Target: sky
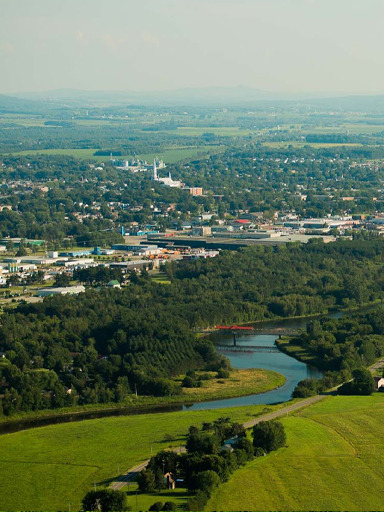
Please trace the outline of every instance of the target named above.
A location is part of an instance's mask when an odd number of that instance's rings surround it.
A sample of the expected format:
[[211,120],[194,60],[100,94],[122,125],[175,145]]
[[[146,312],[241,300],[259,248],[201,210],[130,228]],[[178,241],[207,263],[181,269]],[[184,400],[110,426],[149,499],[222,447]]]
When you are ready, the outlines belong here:
[[303,93],[384,94],[384,31],[382,27],[384,16],[384,0],[0,0],[0,94],[68,88],[88,90],[152,91],[193,88],[246,86],[273,92]]

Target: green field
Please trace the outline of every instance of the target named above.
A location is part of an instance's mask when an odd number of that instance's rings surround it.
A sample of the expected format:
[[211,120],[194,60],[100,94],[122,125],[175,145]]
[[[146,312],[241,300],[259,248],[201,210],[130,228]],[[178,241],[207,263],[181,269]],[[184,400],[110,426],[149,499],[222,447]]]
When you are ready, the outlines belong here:
[[293,141],[285,141],[283,142],[263,142],[264,146],[275,148],[287,148],[290,146],[301,148],[307,146],[318,148],[324,148],[347,147],[359,147],[363,145],[356,143],[316,143]]
[[[151,162],[157,157],[170,164],[175,163],[181,160],[202,156],[212,152],[222,151],[223,147],[213,146],[193,146],[195,147],[181,148],[170,148],[158,153],[152,153],[137,155],[142,159]],[[21,155],[35,155],[39,154],[50,155],[59,155],[72,156],[81,159],[93,160],[99,162],[105,162],[109,160],[110,156],[94,156],[95,151],[97,151],[97,148],[86,149],[70,148],[64,149],[27,150],[13,153],[14,156]],[[128,159],[132,157],[129,155],[125,155],[117,158],[124,159]]]
[[237,126],[223,127],[212,127],[208,126],[202,127],[191,127],[179,127],[175,130],[170,130],[166,132],[173,135],[188,136],[192,137],[201,136],[206,133],[214,134],[218,136],[233,137],[240,137],[249,135],[253,131],[247,130],[241,130]]
[[[205,421],[212,421],[221,416],[231,417],[232,421],[247,421],[253,415],[259,415],[265,406],[250,406],[223,410],[195,411],[134,416],[115,417],[49,426],[0,436],[0,510],[79,510],[81,500],[85,493],[95,485],[102,488],[124,471],[150,457],[152,447],[154,453],[171,446],[179,446],[185,442],[185,436],[190,425],[200,425]],[[268,407],[268,411],[282,405]],[[149,500],[147,496],[137,498]],[[155,496],[152,502],[157,500]]]
[[283,420],[287,435],[287,447],[250,463],[233,474],[229,481],[221,487],[208,503],[205,510],[252,511],[306,510],[359,511],[384,510],[384,475],[382,469],[384,458],[384,440],[381,431],[384,420],[384,394],[376,394],[370,397],[331,397],[292,416]]

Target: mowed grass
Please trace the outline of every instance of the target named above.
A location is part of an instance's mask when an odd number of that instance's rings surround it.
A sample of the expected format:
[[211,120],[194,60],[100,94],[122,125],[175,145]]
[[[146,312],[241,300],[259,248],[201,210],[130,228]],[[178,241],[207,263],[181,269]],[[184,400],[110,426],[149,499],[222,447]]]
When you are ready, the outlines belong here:
[[370,397],[330,397],[315,405],[302,410],[283,420],[287,435],[287,447],[260,459],[255,460],[233,474],[229,481],[221,487],[208,503],[205,510],[251,511],[310,510],[355,511],[384,510],[384,474],[382,470],[384,459],[384,438],[381,433],[384,420],[384,394],[377,394]]
[[[185,443],[185,439],[189,426],[193,424],[200,426],[204,421],[212,421],[222,416],[231,417],[233,421],[246,421],[253,415],[260,415],[265,406],[251,406],[228,409],[177,412],[146,415],[112,417],[43,427],[0,436],[0,510],[68,510],[71,502],[71,510],[80,510],[82,497],[96,484],[96,488],[102,488],[117,478],[119,474],[150,457],[151,449],[155,453],[170,446],[179,446]],[[269,409],[279,408],[283,405],[269,406]]]

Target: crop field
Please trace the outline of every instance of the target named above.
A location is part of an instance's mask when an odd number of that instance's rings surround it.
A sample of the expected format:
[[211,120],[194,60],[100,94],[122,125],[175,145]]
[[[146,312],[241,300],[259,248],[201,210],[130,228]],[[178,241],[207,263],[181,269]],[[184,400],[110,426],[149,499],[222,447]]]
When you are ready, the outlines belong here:
[[[79,510],[82,497],[95,486],[101,488],[113,481],[122,472],[150,457],[151,449],[155,453],[170,446],[184,445],[186,432],[191,424],[200,425],[205,421],[212,421],[220,416],[230,417],[234,421],[247,421],[253,415],[259,415],[265,406],[252,406],[227,409],[165,413],[147,415],[114,417],[48,426],[0,436],[0,510]],[[268,411],[281,406],[268,406]]]
[[265,457],[255,460],[233,474],[229,481],[220,488],[207,504],[206,510],[215,510],[238,511],[246,510],[259,511],[298,510],[369,511],[384,510],[384,475],[382,471],[384,459],[384,440],[381,431],[384,420],[384,394],[377,394],[370,397],[331,397],[315,405],[302,410],[283,420],[287,435],[287,447]]

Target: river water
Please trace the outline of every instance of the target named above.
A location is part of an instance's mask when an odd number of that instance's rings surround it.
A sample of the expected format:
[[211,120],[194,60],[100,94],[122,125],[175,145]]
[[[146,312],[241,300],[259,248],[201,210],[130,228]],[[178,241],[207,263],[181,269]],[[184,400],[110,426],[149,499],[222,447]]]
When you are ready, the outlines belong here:
[[[323,375],[320,371],[281,352],[254,352],[247,350],[247,346],[275,346],[276,335],[242,335],[237,337],[237,347],[244,347],[245,352],[233,352],[221,350],[224,355],[229,358],[233,367],[238,369],[257,368],[272,370],[284,375],[286,382],[282,387],[263,393],[229,399],[218,400],[182,406],[184,410],[198,410],[260,404],[271,404],[288,401],[298,382],[306,378],[320,379]],[[304,328],[309,321],[307,319],[282,320],[278,322],[265,322],[258,326],[264,329],[282,327],[295,329]],[[214,334],[213,339],[222,346],[227,344],[233,346],[233,335]],[[339,316],[336,312],[333,316]]]
[[[77,413],[53,417],[22,420],[6,424],[0,424],[0,434],[16,432],[22,430],[54,424],[93,419],[111,416],[132,415],[153,413],[222,408],[258,404],[272,404],[289,400],[292,392],[298,382],[306,378],[321,378],[322,374],[318,370],[291,357],[281,352],[229,352],[225,351],[221,352],[229,358],[234,368],[258,368],[272,370],[285,376],[286,382],[282,387],[264,393],[229,399],[218,400],[185,405],[174,405],[145,408],[141,408],[136,410],[128,409],[98,411],[91,413]],[[246,347],[248,345],[274,346],[276,336],[270,335],[242,335],[237,337],[237,345]],[[307,318],[302,319],[265,322],[257,326],[264,328],[272,328],[283,327],[296,329],[305,327],[308,322]],[[212,338],[221,345],[233,345],[233,335],[216,334]],[[340,316],[340,313],[334,313],[333,317]]]

